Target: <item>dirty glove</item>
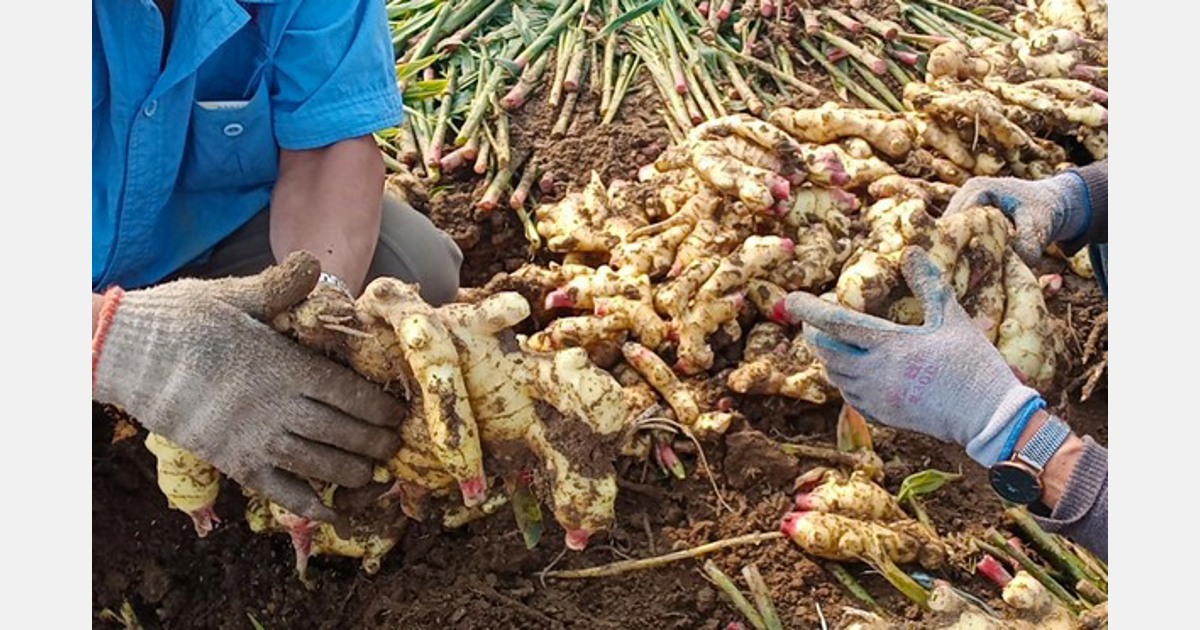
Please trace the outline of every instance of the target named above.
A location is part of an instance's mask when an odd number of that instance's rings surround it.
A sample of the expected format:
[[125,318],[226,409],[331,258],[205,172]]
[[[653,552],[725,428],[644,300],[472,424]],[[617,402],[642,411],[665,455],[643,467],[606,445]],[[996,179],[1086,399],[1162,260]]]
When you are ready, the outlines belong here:
[[1049,178],[1038,180],[1026,180],[1009,177],[978,177],[968,180],[951,199],[944,214],[949,215],[973,206],[986,205],[998,208],[1015,223],[1016,235],[1012,247],[1029,266],[1036,264],[1049,243],[1071,241],[1086,234],[1092,220],[1093,208],[1085,180],[1078,172],[1068,171]]
[[274,331],[265,322],[304,299],[318,282],[319,262],[308,253],[298,253],[256,276],[215,280],[181,280],[125,294],[119,288],[108,291],[93,344],[93,399],[123,408],[152,432],[163,435],[243,484],[296,513],[332,524],[345,521],[323,504],[303,476],[355,488],[370,482],[375,459],[386,460],[401,446],[397,426],[405,414],[402,402],[356,374]]
[[792,292],[776,306],[776,315],[792,324],[804,322],[803,333],[824,364],[831,382],[841,390],[846,401],[872,421],[922,433],[965,446],[969,456],[987,468],[1005,456],[1006,444],[1019,414],[1040,398],[1035,390],[1021,384],[1001,355],[972,322],[957,301],[936,264],[920,248],[907,247],[902,255],[902,271],[911,289],[923,305],[924,325],[908,327],[842,307],[804,292]]

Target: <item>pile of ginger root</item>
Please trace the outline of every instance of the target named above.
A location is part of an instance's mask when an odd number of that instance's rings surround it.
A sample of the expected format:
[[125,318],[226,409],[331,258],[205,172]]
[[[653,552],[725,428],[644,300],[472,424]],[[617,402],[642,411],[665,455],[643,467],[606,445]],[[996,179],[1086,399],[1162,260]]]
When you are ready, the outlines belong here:
[[[790,291],[809,291],[850,307],[907,324],[920,324],[921,311],[903,283],[896,263],[904,245],[924,246],[944,269],[964,306],[1025,382],[1039,388],[1053,383],[1061,349],[1036,276],[1009,248],[1010,222],[996,209],[979,207],[945,218],[940,212],[966,178],[977,175],[1043,177],[1073,166],[1064,147],[1044,138],[1051,128],[1064,135],[1104,134],[1108,115],[1096,100],[1078,101],[1079,116],[1051,116],[1038,109],[1064,85],[1093,96],[1097,89],[1083,82],[1039,83],[1039,87],[1001,85],[943,80],[907,86],[906,95],[915,112],[891,113],[826,104],[812,109],[777,108],[764,120],[738,114],[702,123],[686,139],[640,171],[639,181],[603,183],[595,174],[586,188],[535,209],[538,232],[560,263],[532,264],[496,277],[475,295],[506,289],[521,291],[535,306],[539,329],[528,342],[539,351],[581,347],[606,369],[623,365],[621,347],[631,340],[663,356],[680,377],[702,379],[731,366],[726,385],[733,394],[783,395],[819,405],[838,399],[809,347],[774,317],[774,306]],[[741,362],[718,361],[721,348],[742,348]],[[1084,154],[1084,162],[1105,156]]]

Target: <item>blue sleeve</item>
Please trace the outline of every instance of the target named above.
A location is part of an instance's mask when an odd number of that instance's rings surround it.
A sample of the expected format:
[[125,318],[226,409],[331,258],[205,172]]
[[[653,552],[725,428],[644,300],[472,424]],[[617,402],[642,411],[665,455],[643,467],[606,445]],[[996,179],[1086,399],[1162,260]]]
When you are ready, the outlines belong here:
[[273,123],[279,147],[290,151],[317,148],[400,124],[404,117],[402,99],[395,76],[393,51],[383,0],[303,0],[291,17],[282,35],[274,57]]

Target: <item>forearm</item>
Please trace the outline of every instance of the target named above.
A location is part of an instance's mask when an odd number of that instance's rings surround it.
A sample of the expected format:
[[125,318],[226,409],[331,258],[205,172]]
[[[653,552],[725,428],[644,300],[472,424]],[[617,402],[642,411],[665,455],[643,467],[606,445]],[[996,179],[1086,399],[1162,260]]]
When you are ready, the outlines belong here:
[[1087,193],[1086,198],[1090,204],[1091,218],[1088,228],[1085,233],[1078,238],[1062,244],[1064,250],[1068,255],[1073,254],[1089,244],[1107,244],[1107,213],[1108,209],[1107,186],[1107,159],[1071,171],[1079,176]]
[[369,135],[317,149],[302,151],[281,151],[280,175],[272,196],[270,234],[271,246],[277,260],[281,260],[294,250],[311,251],[320,261],[322,269],[343,279],[355,295],[361,290],[378,241],[385,171],[378,149]]
[[[1045,530],[1064,534],[1107,561],[1107,450],[1089,438],[1081,439],[1073,433],[1048,463],[1042,477],[1043,489],[1041,503],[1049,509],[1049,516],[1033,515]],[[1040,411],[1028,424],[1018,441],[1018,450],[1030,439],[1049,415]]]
[[103,305],[103,295],[92,293],[92,336],[95,337],[96,332],[99,320],[100,313]]

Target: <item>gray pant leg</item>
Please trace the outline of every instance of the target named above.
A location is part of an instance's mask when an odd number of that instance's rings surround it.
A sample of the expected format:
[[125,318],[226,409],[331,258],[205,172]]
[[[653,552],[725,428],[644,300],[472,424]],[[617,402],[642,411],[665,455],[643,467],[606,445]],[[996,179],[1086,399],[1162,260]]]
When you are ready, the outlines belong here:
[[387,194],[384,198],[380,237],[368,274],[368,282],[377,277],[394,277],[419,284],[421,296],[429,303],[436,305],[452,302],[457,295],[460,284],[460,272],[463,256],[458,246],[449,235],[439,229],[425,216],[397,197]]
[[[421,296],[429,303],[439,305],[453,301],[459,288],[462,253],[450,237],[435,227],[429,219],[395,196],[386,194],[383,203],[380,236],[367,276],[367,282],[379,277],[394,277],[407,282],[419,284]],[[211,278],[254,275],[275,263],[269,240],[269,210],[264,210],[216,246],[206,262],[185,267],[170,278],[183,277]]]

